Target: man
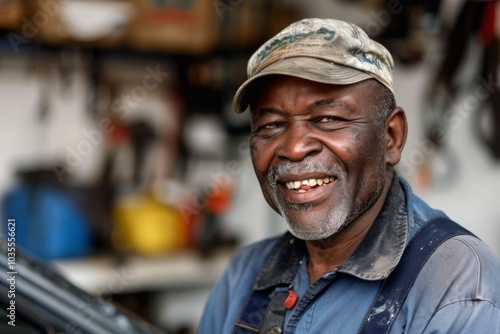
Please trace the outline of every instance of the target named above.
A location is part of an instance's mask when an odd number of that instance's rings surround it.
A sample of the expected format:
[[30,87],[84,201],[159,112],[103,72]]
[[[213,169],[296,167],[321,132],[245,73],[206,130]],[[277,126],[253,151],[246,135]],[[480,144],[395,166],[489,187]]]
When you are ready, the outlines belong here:
[[199,329],[202,334],[245,333],[500,333],[500,262],[485,244],[415,196],[407,183],[396,175],[393,169],[400,159],[407,133],[405,112],[395,104],[392,83],[393,61],[388,51],[353,24],[335,20],[305,19],[288,27],[261,47],[251,58],[248,65],[249,78],[238,90],[234,99],[234,109],[241,114],[249,105],[251,116],[251,155],[255,171],[265,197],[270,206],[284,217],[290,233],[246,247],[237,254],[210,295]]

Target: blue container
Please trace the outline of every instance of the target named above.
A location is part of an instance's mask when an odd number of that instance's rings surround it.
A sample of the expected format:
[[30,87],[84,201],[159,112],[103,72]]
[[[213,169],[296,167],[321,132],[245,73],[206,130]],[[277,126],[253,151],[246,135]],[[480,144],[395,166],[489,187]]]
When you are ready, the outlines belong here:
[[78,257],[88,255],[91,249],[91,234],[89,222],[82,208],[78,206],[76,201],[63,188],[49,184],[32,184],[24,182],[7,193],[3,199],[2,222],[4,235],[7,229],[8,219],[15,219],[16,246],[41,258],[48,260],[72,257]]

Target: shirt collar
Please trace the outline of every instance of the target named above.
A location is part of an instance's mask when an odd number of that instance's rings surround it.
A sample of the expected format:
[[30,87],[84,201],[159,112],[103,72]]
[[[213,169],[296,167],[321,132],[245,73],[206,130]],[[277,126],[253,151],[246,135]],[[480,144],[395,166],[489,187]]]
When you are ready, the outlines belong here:
[[339,272],[347,273],[366,280],[377,280],[386,278],[394,269],[399,262],[406,246],[408,234],[408,217],[406,201],[406,196],[399,182],[399,178],[394,175],[390,188],[382,209],[376,219],[372,226],[363,240],[353,253],[337,270]]
[[[394,175],[385,203],[375,221],[365,237],[353,253],[342,265],[337,268],[337,272],[349,274],[367,280],[377,280],[386,278],[394,269],[399,262],[407,242],[408,228],[408,215],[405,194],[399,182],[399,178]],[[269,258],[256,279],[254,289],[261,290],[280,285],[289,285],[293,280],[306,251],[305,242],[292,236],[290,233],[286,233],[277,243]]]

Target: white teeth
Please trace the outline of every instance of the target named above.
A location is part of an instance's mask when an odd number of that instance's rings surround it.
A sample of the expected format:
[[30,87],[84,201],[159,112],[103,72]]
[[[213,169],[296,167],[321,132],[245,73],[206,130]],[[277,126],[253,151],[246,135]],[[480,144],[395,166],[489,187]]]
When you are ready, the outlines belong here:
[[299,193],[303,193],[307,191],[303,189],[299,189],[298,191]]
[[[286,187],[289,189],[293,190],[297,190],[303,185],[313,187],[317,185],[322,186],[323,184],[327,184],[334,181],[336,179],[333,177],[324,177],[326,178],[316,179],[311,179],[299,181],[291,181],[286,183]],[[301,190],[298,191],[300,192],[304,192],[307,190]]]

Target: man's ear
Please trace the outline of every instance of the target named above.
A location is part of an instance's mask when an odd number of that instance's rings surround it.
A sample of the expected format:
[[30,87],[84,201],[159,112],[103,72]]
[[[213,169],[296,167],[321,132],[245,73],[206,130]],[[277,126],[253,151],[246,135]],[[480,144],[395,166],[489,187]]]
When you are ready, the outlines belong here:
[[397,106],[391,113],[387,119],[385,123],[385,139],[386,159],[386,163],[391,166],[395,165],[399,162],[401,158],[401,154],[405,144],[407,136],[408,128],[407,122],[406,115],[403,109]]

